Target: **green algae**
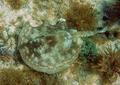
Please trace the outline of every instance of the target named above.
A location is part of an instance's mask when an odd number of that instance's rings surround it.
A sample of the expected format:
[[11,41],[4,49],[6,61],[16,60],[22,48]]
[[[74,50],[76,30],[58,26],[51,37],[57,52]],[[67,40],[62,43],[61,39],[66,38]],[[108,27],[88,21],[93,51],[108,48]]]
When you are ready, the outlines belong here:
[[96,45],[88,38],[83,38],[83,43],[80,50],[80,56],[84,57],[85,58],[90,57],[88,56],[92,56],[94,59],[96,57],[97,53]]

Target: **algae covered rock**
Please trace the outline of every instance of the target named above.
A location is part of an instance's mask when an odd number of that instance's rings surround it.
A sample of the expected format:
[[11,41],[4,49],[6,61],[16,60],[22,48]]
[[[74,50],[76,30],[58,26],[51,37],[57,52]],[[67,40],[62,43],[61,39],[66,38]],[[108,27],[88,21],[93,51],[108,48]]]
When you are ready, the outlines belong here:
[[72,37],[70,33],[64,30],[56,29],[52,29],[51,27],[48,31],[48,28],[43,26],[34,28],[29,26],[30,25],[26,23],[26,25],[22,30],[19,36],[19,42],[18,44],[20,53],[24,62],[30,67],[37,71],[44,72],[50,74],[58,72],[63,70],[64,69],[65,69],[71,65],[77,57],[79,52],[79,47],[72,39]]
[[80,54],[82,57],[86,57],[93,56],[93,59],[97,54],[97,49],[95,44],[88,38],[83,38],[83,43],[80,50]]

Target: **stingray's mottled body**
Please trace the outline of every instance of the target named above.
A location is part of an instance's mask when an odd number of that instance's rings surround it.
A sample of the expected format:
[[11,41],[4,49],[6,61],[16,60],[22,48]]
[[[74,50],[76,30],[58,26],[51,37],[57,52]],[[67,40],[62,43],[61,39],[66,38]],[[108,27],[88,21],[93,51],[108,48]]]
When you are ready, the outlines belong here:
[[50,29],[43,27],[39,27],[35,28],[29,27],[29,25],[25,26],[27,27],[23,27],[22,31],[20,32],[18,45],[19,45],[19,50],[22,58],[25,63],[32,68],[36,70],[41,72],[45,72],[49,74],[55,73],[63,70],[70,66],[78,56],[79,52],[79,48],[81,48],[75,43],[77,42],[74,42],[72,37],[70,33],[64,30],[56,29]]

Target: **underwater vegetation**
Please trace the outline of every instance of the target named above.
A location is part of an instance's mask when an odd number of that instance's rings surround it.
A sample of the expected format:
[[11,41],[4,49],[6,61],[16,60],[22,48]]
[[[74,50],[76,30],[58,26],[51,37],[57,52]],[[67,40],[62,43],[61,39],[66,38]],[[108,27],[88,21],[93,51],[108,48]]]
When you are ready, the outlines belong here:
[[80,57],[83,57],[85,59],[90,58],[90,57],[94,59],[95,58],[96,58],[97,53],[97,49],[95,43],[94,43],[88,38],[83,38],[83,44],[81,46],[80,53]]
[[8,68],[10,69],[2,69],[0,73],[1,77],[0,75],[0,85],[39,85],[39,81],[40,83],[39,79],[36,78],[40,78],[40,76],[37,72],[29,71],[24,71],[12,69]]
[[[99,75],[102,81],[101,82],[102,84],[100,85],[112,85],[113,81],[114,83],[119,76],[120,74],[120,61],[119,63],[120,57],[120,50],[116,49],[113,48],[112,45],[109,45],[103,49],[105,50],[101,52],[97,52],[99,51],[96,47],[96,42],[95,44],[93,39],[91,42],[91,39],[87,38],[83,38],[83,44],[81,46],[80,53],[79,57],[80,61],[82,64],[86,69],[88,71],[96,73]],[[102,44],[101,42],[100,46]],[[100,42],[99,40],[98,42]]]
[[13,10],[19,10],[27,1],[28,0],[5,0]]
[[[14,21],[5,26],[5,30],[8,34],[6,39],[4,41],[2,33],[0,36],[0,85],[107,85],[112,85],[112,82],[116,81],[116,80],[120,74],[120,50],[118,50],[120,47],[119,41],[120,37],[119,23],[120,15],[119,8],[120,10],[120,1],[109,4],[103,7],[101,15],[103,14],[103,18],[102,18],[106,25],[104,30],[101,29],[105,27],[100,27],[97,25],[99,21],[96,17],[97,15],[96,8],[92,5],[88,3],[81,3],[77,2],[69,3],[68,4],[69,0],[38,0],[30,0],[30,5],[25,5],[30,9],[22,9],[27,0],[5,0],[6,2],[12,10],[8,11],[17,12],[15,10],[19,10],[23,12],[26,10],[29,10],[28,14],[24,13],[22,14],[21,12],[17,20]],[[41,24],[39,25],[32,25],[36,22]],[[49,23],[53,21],[57,22],[51,25],[51,23]],[[98,84],[97,82],[102,82],[102,84]],[[100,31],[95,29],[100,28]],[[9,53],[13,54],[11,57]],[[11,34],[14,30],[15,33]],[[28,68],[27,71],[24,67]],[[76,30],[70,30],[74,28]],[[107,46],[110,44],[112,46]],[[115,50],[112,48],[116,48]],[[92,83],[96,82],[96,84]],[[80,1],[82,0],[77,0]],[[116,28],[114,29],[111,28]],[[19,66],[20,63],[20,68]]]
[[[105,36],[105,34],[97,34],[94,36],[90,37],[92,42],[93,42],[97,45],[102,45],[108,42],[109,41]],[[102,36],[101,37],[101,35],[102,35]]]
[[89,59],[87,60],[88,66],[88,68],[96,72],[101,76],[103,84],[104,83],[111,83],[115,81],[117,78],[119,74],[120,76],[120,61],[119,63],[120,57],[120,50],[118,51],[113,50],[113,49],[109,47],[105,49],[107,50],[103,52],[105,53],[98,54],[96,59],[92,60],[93,59]]
[[65,18],[67,23],[67,26],[70,28],[74,28],[80,31],[85,31],[94,30],[96,25],[95,11],[90,4],[81,4],[77,2],[75,2],[71,4],[70,7],[65,14]]

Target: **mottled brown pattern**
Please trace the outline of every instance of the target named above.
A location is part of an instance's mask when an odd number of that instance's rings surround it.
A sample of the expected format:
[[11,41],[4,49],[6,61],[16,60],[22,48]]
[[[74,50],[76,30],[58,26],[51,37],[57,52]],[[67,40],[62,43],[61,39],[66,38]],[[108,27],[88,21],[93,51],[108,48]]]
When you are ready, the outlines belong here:
[[94,30],[94,29],[96,25],[96,21],[94,9],[92,8],[90,4],[81,4],[77,2],[73,2],[75,3],[72,3],[70,7],[67,11],[65,15],[65,18],[67,22],[67,26],[70,28],[74,28],[80,31],[83,30],[87,31],[90,30]]
[[8,4],[13,10],[18,10],[23,6],[24,2],[28,1],[26,0],[5,0]]
[[115,51],[111,51],[113,50],[109,47],[108,47],[105,52],[106,53],[103,53],[99,54],[97,58],[95,59],[92,58],[92,57],[87,60],[88,66],[88,68],[98,73],[98,75],[99,73],[103,81],[103,83],[107,83],[110,82],[108,83],[112,82],[111,83],[115,81],[117,78],[118,74],[120,74],[120,50],[116,52]]

